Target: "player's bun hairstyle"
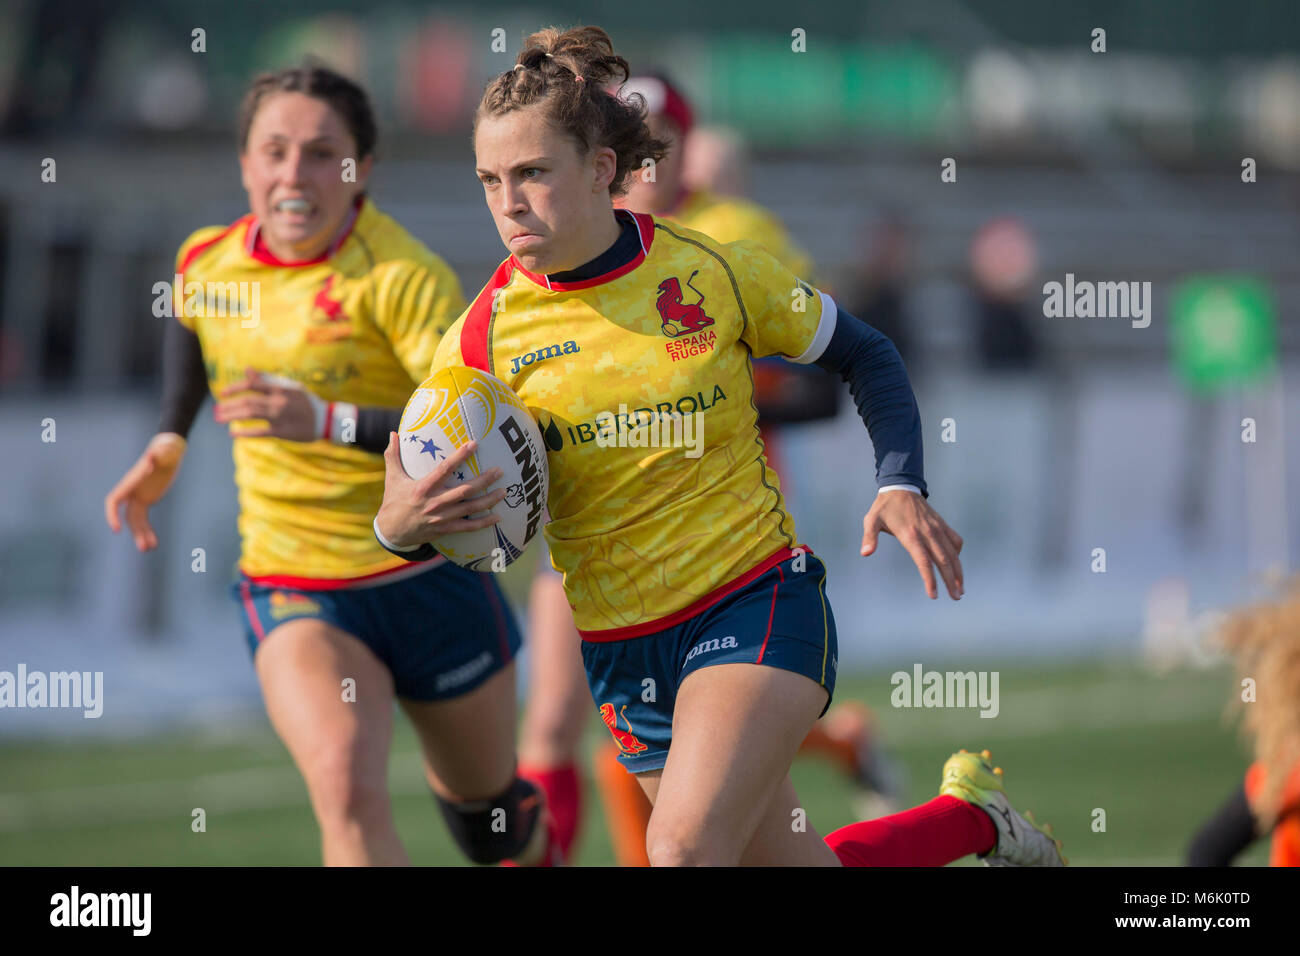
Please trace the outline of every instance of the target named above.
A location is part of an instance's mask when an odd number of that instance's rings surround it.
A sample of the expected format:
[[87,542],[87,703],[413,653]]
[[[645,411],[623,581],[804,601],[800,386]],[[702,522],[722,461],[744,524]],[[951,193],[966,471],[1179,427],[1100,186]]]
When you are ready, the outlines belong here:
[[563,30],[548,28],[527,36],[513,68],[489,82],[475,115],[474,129],[484,116],[498,116],[539,103],[550,126],[572,138],[584,156],[594,148],[610,147],[616,154],[616,171],[610,186],[611,197],[625,193],[627,178],[647,157],[657,162],[667,154],[669,142],[653,137],[645,122],[645,103],[639,96],[623,99],[608,92],[608,87],[621,85],[630,75],[628,62],[616,54],[609,36],[600,27],[588,26]]
[[260,74],[249,85],[241,104],[238,121],[238,142],[240,153],[245,152],[250,128],[259,106],[265,97],[280,92],[298,92],[326,102],[343,119],[357,146],[357,161],[373,154],[377,138],[377,127],[369,98],[363,89],[353,81],[317,61],[309,59],[301,65]]
[[1252,800],[1252,808],[1265,829],[1271,829],[1282,806],[1287,777],[1300,761],[1300,577],[1276,599],[1259,603],[1233,613],[1219,629],[1218,639],[1232,655],[1241,675],[1257,680],[1257,699],[1247,706],[1236,700],[1244,712],[1244,729],[1253,738],[1255,758],[1265,767],[1264,782],[1257,800]]

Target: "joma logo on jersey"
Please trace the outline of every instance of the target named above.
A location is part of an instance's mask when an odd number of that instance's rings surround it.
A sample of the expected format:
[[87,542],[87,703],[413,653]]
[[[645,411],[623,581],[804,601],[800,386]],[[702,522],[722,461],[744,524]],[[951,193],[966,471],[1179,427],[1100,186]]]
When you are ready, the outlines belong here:
[[530,542],[537,529],[543,505],[541,490],[540,472],[537,459],[542,450],[531,447],[526,434],[512,415],[506,419],[498,429],[521,468],[522,497],[529,507],[524,543]]
[[543,349],[529,352],[521,356],[516,356],[511,359],[512,364],[511,373],[518,373],[521,368],[564,354],[573,354],[581,351],[575,340],[571,340],[561,344],[555,344]]
[[692,648],[685,658],[687,662],[700,655],[724,649],[738,647],[737,639],[733,636],[728,636],[721,639],[716,638],[704,641]]
[[659,294],[656,300],[656,307],[661,317],[661,329],[666,336],[673,338],[694,333],[714,324],[714,319],[706,314],[703,308],[704,295],[690,283],[698,273],[696,269],[687,280],[686,285],[699,297],[694,303],[688,304],[683,303],[684,294],[679,280],[674,276],[662,281],[658,286]]

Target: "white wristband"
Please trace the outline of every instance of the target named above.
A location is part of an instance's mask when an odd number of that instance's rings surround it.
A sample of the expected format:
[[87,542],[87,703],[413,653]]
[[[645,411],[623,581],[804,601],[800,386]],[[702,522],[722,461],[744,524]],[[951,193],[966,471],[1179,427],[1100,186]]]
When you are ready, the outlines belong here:
[[890,491],[901,490],[909,491],[916,494],[921,494],[920,489],[914,486],[906,484],[896,484],[878,488],[878,494]]
[[373,528],[376,538],[383,546],[389,550],[397,552],[412,552],[420,549],[422,545],[404,548],[396,546],[383,535],[379,528],[376,516],[373,522]]

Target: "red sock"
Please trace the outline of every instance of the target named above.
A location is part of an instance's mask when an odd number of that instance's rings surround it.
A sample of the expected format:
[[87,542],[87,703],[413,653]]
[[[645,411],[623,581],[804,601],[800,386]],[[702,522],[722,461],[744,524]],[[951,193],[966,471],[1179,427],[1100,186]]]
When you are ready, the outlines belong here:
[[581,805],[581,792],[576,764],[570,764],[545,769],[526,765],[519,765],[518,775],[538,785],[544,792],[562,854],[567,862],[575,839],[580,817]]
[[996,840],[996,829],[986,811],[953,796],[943,795],[917,807],[874,820],[850,824],[828,835],[824,840],[845,867],[892,866],[941,866],[972,853],[984,853],[992,849]]

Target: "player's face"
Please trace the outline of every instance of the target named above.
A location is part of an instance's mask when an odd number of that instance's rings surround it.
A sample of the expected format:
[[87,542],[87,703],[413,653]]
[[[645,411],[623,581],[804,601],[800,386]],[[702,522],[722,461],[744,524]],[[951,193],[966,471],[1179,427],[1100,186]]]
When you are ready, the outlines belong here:
[[616,170],[616,153],[606,146],[582,155],[573,140],[544,121],[537,106],[481,118],[475,136],[477,173],[501,239],[524,268],[540,274],[572,269],[603,253],[618,235],[608,188]]
[[[251,124],[245,151],[240,157],[242,183],[247,192],[251,210],[261,224],[263,240],[274,254],[287,261],[311,259],[324,253],[345,223],[355,198],[365,186],[374,157],[356,163],[356,144],[342,117],[325,101],[297,92],[273,93],[262,100]],[[355,161],[355,182],[344,181],[345,158]]]
[[667,155],[654,166],[654,181],[646,181],[649,177],[646,168],[634,170],[630,178],[628,191],[619,204],[635,212],[645,212],[653,214],[663,214],[671,210],[678,200],[682,181],[682,155],[683,137],[676,123],[662,116],[652,116],[647,119],[647,125],[654,136],[668,141],[670,145]]

